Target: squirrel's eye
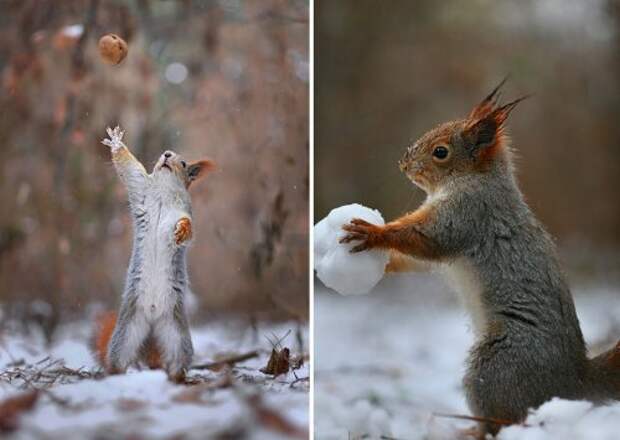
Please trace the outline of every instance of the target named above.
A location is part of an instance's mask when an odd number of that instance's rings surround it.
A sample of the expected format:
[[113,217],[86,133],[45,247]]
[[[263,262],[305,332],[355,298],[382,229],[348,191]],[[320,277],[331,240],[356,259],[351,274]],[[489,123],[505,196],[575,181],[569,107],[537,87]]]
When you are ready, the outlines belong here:
[[185,161],[183,160],[182,159],[181,163],[184,169],[185,168],[186,168],[187,165]]
[[432,153],[433,157],[441,161],[445,160],[449,155],[449,153],[450,153],[448,148],[444,146],[438,146],[434,148]]

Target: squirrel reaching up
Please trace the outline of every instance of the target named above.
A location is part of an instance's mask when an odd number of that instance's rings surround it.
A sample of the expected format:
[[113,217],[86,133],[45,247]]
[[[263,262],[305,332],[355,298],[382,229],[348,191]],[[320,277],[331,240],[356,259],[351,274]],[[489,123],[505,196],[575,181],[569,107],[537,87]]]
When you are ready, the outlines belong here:
[[186,262],[186,251],[193,234],[191,202],[188,188],[198,179],[214,168],[214,163],[207,159],[187,164],[178,154],[165,150],[155,165],[151,174],[147,173],[144,167],[133,155],[122,141],[124,132],[118,127],[106,130],[109,137],[101,142],[110,148],[114,165],[120,178],[127,190],[134,231],[133,247],[120,308],[118,315],[110,313],[100,317],[93,340],[95,356],[108,373],[123,373],[128,366],[141,360],[152,368],[164,367],[171,379],[181,382],[194,354],[184,302],[190,293]]
[[[386,271],[406,271],[413,267],[413,259],[428,261],[445,270],[464,296],[464,302],[473,319],[476,342],[470,353],[464,384],[469,406],[475,416],[517,423],[524,420],[530,408],[536,408],[553,397],[590,400],[599,403],[620,399],[620,343],[613,349],[593,359],[588,359],[573,300],[560,266],[553,241],[529,209],[517,185],[513,170],[513,161],[505,124],[510,113],[524,97],[500,106],[497,101],[498,91],[505,79],[464,119],[442,124],[424,135],[408,149],[398,165],[411,181],[427,193],[427,199],[417,210],[384,225],[374,225],[357,218],[342,227],[347,233],[340,242],[359,242],[350,252],[359,252],[375,248],[389,250],[392,256]],[[499,425],[490,422],[481,424],[479,433],[498,433]]]

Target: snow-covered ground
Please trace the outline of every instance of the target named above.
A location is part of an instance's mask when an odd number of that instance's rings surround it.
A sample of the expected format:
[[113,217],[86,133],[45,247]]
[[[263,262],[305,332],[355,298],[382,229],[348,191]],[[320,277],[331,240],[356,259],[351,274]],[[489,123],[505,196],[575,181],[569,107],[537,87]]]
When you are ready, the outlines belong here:
[[[467,351],[474,340],[468,319],[455,296],[434,274],[393,275],[385,279],[368,295],[345,297],[317,285],[315,300],[315,438],[322,440],[353,438],[394,438],[401,440],[428,439],[455,439],[459,430],[473,427],[473,422],[442,417],[437,414],[469,415],[461,385]],[[544,405],[527,420],[528,427],[518,426],[505,428],[498,437],[503,440],[598,439],[620,439],[620,403],[605,407],[593,408],[588,402],[572,402],[557,400]],[[586,340],[594,354],[611,348],[611,342],[620,339],[620,287],[574,289],[578,313]]]
[[[287,335],[281,342],[281,346],[290,348],[291,356],[299,353],[296,323],[280,324],[259,324],[253,329],[234,323],[222,322],[192,329],[195,354],[195,363],[209,362],[218,356],[227,356],[258,350],[260,356],[236,364],[230,371],[191,370],[189,376],[203,383],[196,385],[176,385],[168,381],[163,371],[131,370],[126,374],[93,379],[79,379],[70,375],[59,375],[58,383],[43,392],[33,410],[24,412],[21,417],[19,428],[11,438],[18,439],[44,438],[49,439],[175,438],[180,439],[235,438],[261,439],[303,437],[308,425],[308,410],[309,368],[307,364],[293,373],[274,378],[257,371],[266,366],[272,346],[270,342]],[[87,346],[90,329],[88,323],[75,323],[62,328],[56,343],[46,350],[42,337],[35,335],[24,336],[7,329],[0,333],[0,401],[23,392],[24,380],[17,378],[8,383],[9,372],[25,367],[46,371],[56,370],[59,364],[49,365],[59,359],[69,368],[92,372],[97,370]],[[307,353],[308,332],[304,326],[300,332]]]

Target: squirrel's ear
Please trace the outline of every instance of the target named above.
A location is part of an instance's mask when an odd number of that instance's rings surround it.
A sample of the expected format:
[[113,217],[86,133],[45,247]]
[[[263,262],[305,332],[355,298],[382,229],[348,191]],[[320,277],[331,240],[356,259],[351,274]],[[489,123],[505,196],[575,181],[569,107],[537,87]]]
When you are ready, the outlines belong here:
[[[493,97],[497,90],[497,87],[487,98],[489,101],[488,105],[492,106],[490,110],[485,110],[485,114],[478,119],[473,119],[466,127],[463,132],[463,137],[466,142],[467,146],[475,150],[481,148],[494,144],[497,137],[502,134],[504,124],[511,112],[517,105],[517,104],[530,96],[528,94],[500,107],[494,107],[496,103],[492,101]],[[481,111],[482,102],[478,107]]]
[[212,160],[208,159],[202,159],[194,162],[188,165],[187,171],[188,181],[187,186],[190,187],[191,183],[205,176],[207,172],[211,171],[215,169],[215,164]]
[[496,137],[498,130],[498,126],[494,118],[490,115],[482,119],[475,121],[464,129],[463,134],[463,138],[468,149],[475,150],[492,144]]

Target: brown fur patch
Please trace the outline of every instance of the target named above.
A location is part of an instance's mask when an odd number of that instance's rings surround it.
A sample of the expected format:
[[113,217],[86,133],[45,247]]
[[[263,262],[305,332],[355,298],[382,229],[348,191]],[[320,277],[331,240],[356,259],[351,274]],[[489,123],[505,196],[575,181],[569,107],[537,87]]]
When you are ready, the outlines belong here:
[[175,238],[176,244],[182,243],[190,239],[192,235],[192,226],[191,221],[188,217],[184,217],[179,220],[176,225],[175,232]]
[[188,177],[186,183],[186,187],[189,188],[192,183],[196,181],[201,179],[209,173],[217,168],[215,162],[210,159],[203,159],[191,163],[188,167]]
[[409,272],[417,270],[418,264],[415,260],[408,256],[394,250],[391,250],[390,254],[390,258],[388,263],[385,268],[385,273],[396,273]]
[[442,257],[440,250],[435,242],[421,233],[418,228],[426,223],[433,222],[433,212],[431,206],[423,206],[417,210],[385,225],[377,239],[379,247],[394,249],[402,253],[427,259],[436,260]]
[[124,163],[137,160],[135,158],[127,148],[123,147],[122,147],[113,152],[113,156],[112,156],[114,161],[120,163]]
[[92,345],[93,353],[99,365],[107,369],[108,368],[107,357],[108,348],[116,323],[117,316],[115,312],[106,312],[96,318],[96,326]]
[[606,363],[613,368],[617,368],[620,369],[620,340],[613,349],[608,352],[608,356],[606,360]]

